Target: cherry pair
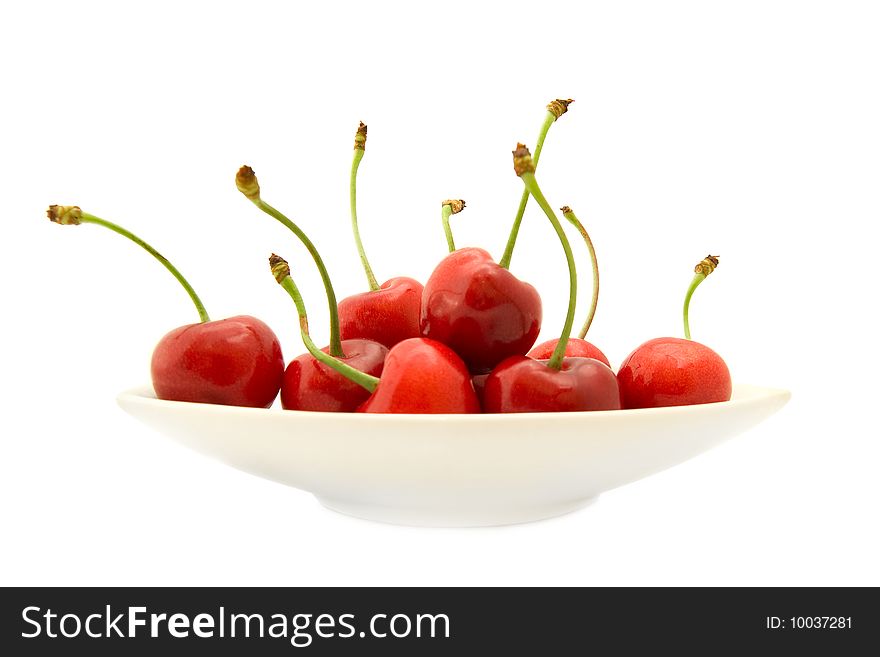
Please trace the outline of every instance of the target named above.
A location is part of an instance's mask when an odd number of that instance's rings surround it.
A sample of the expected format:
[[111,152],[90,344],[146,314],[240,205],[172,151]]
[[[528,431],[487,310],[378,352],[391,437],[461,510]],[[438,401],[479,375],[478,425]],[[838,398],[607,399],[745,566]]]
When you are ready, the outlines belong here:
[[[435,270],[426,284],[422,312],[422,333],[451,346],[467,363],[474,374],[473,383],[486,412],[513,412],[567,410],[593,410],[619,408],[619,396],[615,379],[600,351],[582,339],[595,311],[598,289],[598,277],[592,245],[586,232],[567,207],[564,215],[578,227],[587,242],[594,265],[594,293],[591,311],[580,338],[568,346],[574,311],[577,277],[569,243],[558,221],[541,193],[534,174],[547,132],[573,101],[559,99],[550,103],[538,139],[534,158],[521,143],[514,153],[514,169],[525,185],[503,257],[496,265],[485,250],[472,248],[455,251],[445,214],[444,223],[451,253]],[[517,279],[507,270],[529,196],[534,196],[556,231],[564,250],[570,272],[570,298],[568,314],[561,339],[543,343],[523,357],[533,345],[540,331],[542,312],[540,296],[532,286]],[[593,356],[600,356],[603,363],[593,360]],[[583,355],[590,358],[565,358]]]

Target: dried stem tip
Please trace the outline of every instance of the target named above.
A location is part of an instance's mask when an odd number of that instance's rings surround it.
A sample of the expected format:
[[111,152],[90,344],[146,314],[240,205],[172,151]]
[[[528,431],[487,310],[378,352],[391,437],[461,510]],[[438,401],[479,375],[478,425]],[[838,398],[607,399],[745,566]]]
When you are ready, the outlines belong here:
[[269,259],[270,268],[274,277],[279,284],[290,275],[290,268],[288,262],[279,256],[273,253]]
[[707,276],[713,272],[719,263],[719,256],[708,255],[696,265],[695,270],[694,268],[695,273]]
[[513,157],[514,169],[517,176],[521,176],[525,173],[535,173],[535,166],[528,148],[523,143],[518,143],[516,150],[513,151]]
[[79,225],[81,222],[82,210],[77,206],[68,206],[50,205],[47,211],[48,218],[53,222],[63,225]]
[[558,119],[562,114],[566,113],[570,104],[575,101],[572,99],[555,99],[547,105],[547,110],[554,115],[555,119]]
[[452,214],[456,214],[461,212],[466,206],[465,201],[461,199],[450,199],[444,200],[441,204],[441,206],[445,206],[449,205],[451,208]]
[[254,171],[250,166],[244,165],[239,170],[236,175],[236,186],[239,191],[250,200],[254,201],[260,199],[260,187]]
[[364,151],[367,137],[367,125],[362,122],[359,122],[359,126],[356,133],[354,143],[354,149],[358,149]]
[[560,211],[565,215],[571,213],[572,213],[572,211],[571,207],[566,205],[561,208],[560,207]]

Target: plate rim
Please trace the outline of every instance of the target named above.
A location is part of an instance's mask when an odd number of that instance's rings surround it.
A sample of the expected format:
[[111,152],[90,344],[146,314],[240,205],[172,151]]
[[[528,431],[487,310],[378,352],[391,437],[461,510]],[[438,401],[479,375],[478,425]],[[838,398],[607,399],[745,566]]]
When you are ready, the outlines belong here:
[[[291,410],[284,409],[274,402],[271,408],[259,408],[197,402],[175,401],[157,399],[151,385],[133,386],[122,391],[116,395],[117,404],[124,409],[131,404],[180,412],[198,410],[218,415],[227,414],[253,414],[266,417],[284,417],[292,420],[306,418],[313,420],[362,418],[357,422],[440,422],[461,421],[485,423],[504,423],[514,420],[519,423],[558,419],[584,418],[604,419],[645,416],[649,415],[694,414],[716,411],[721,408],[731,409],[764,402],[773,399],[784,405],[791,399],[792,393],[789,389],[734,383],[732,400],[702,404],[602,411],[580,411],[529,413],[420,414],[408,413],[381,414]],[[736,391],[749,390],[752,394],[736,399]]]

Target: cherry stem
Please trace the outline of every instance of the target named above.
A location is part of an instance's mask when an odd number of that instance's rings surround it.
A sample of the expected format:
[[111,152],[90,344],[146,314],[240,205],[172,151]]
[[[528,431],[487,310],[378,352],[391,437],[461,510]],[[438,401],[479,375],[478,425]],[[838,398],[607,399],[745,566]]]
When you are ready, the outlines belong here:
[[[526,188],[522,193],[516,216],[510,232],[506,247],[499,264],[502,268],[509,269],[511,259],[518,235],[530,194],[529,190]],[[541,128],[533,157],[533,161],[536,165],[540,157],[544,141],[551,125],[555,122],[556,118],[549,110]]]
[[523,182],[527,191],[533,196],[551,223],[558,236],[564,251],[569,270],[570,288],[568,309],[562,333],[547,365],[551,368],[557,370],[561,368],[567,344],[573,325],[576,306],[577,288],[577,276],[574,258],[569,242],[561,225],[543,194],[535,178],[534,173],[535,166],[527,148],[519,143],[517,149],[514,153],[514,164],[515,170]]
[[597,259],[593,243],[588,233],[583,225],[569,206],[564,206],[561,210],[564,216],[580,233],[587,247],[591,261],[593,277],[593,289],[591,303],[586,320],[582,327],[578,336],[580,339],[584,339],[588,332],[594,317],[597,308],[599,292],[599,272]]
[[109,229],[114,232],[127,238],[145,250],[158,260],[177,280],[184,288],[195,306],[202,323],[209,322],[210,318],[202,302],[190,284],[173,264],[153,247],[144,240],[118,225],[82,211],[78,206],[62,206],[52,205],[47,213],[51,221],[65,225],[76,225],[82,223],[95,224]]
[[298,226],[282,213],[261,199],[259,184],[253,170],[248,166],[242,166],[236,176],[236,184],[239,190],[261,210],[287,227],[304,245],[312,257],[319,271],[327,295],[330,323],[330,355],[337,357],[345,357],[341,342],[340,334],[338,308],[335,292],[325,265],[317,249],[308,237]]
[[[544,122],[541,127],[532,160],[536,168],[543,148],[544,141],[551,126],[560,116],[566,112],[569,105],[574,101],[570,99],[565,100],[557,99],[548,104]],[[520,227],[529,198],[530,192],[526,188],[522,194],[515,219],[511,229],[507,243],[499,265],[508,270]]]
[[350,178],[350,204],[352,228],[357,248],[368,282],[371,291],[379,291],[380,287],[373,272],[366,255],[361,238],[358,225],[356,196],[357,176],[360,162],[364,155],[367,131],[367,126],[361,122],[355,136],[354,150]]
[[695,274],[688,288],[684,302],[683,311],[684,331],[686,339],[690,340],[691,336],[689,322],[689,307],[692,295],[696,289],[703,281],[707,276],[713,272],[719,263],[719,256],[708,255],[695,266]]
[[289,264],[282,258],[274,254],[269,259],[271,270],[277,281],[288,293],[295,303],[299,317],[302,339],[308,351],[316,359],[372,393],[376,388],[380,379],[356,369],[319,349],[310,337],[307,314],[303,299],[294,281],[290,275]]
[[451,215],[461,212],[465,207],[465,201],[460,199],[443,201],[441,217],[448,246],[449,254],[456,250],[449,220]]

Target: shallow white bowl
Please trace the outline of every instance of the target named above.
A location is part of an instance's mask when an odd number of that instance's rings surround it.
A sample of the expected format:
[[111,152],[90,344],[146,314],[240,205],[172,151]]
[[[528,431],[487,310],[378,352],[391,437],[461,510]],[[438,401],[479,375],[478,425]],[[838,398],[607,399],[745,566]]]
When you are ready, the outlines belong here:
[[139,420],[195,450],[251,474],[313,492],[325,507],[353,516],[392,523],[429,526],[481,526],[526,522],[564,514],[591,503],[600,493],[676,465],[757,424],[784,406],[790,397],[789,391],[737,384],[730,402],[690,406],[602,412],[488,415],[385,415],[324,413],[247,408],[157,400],[150,387],[126,391],[118,396],[119,406]]

